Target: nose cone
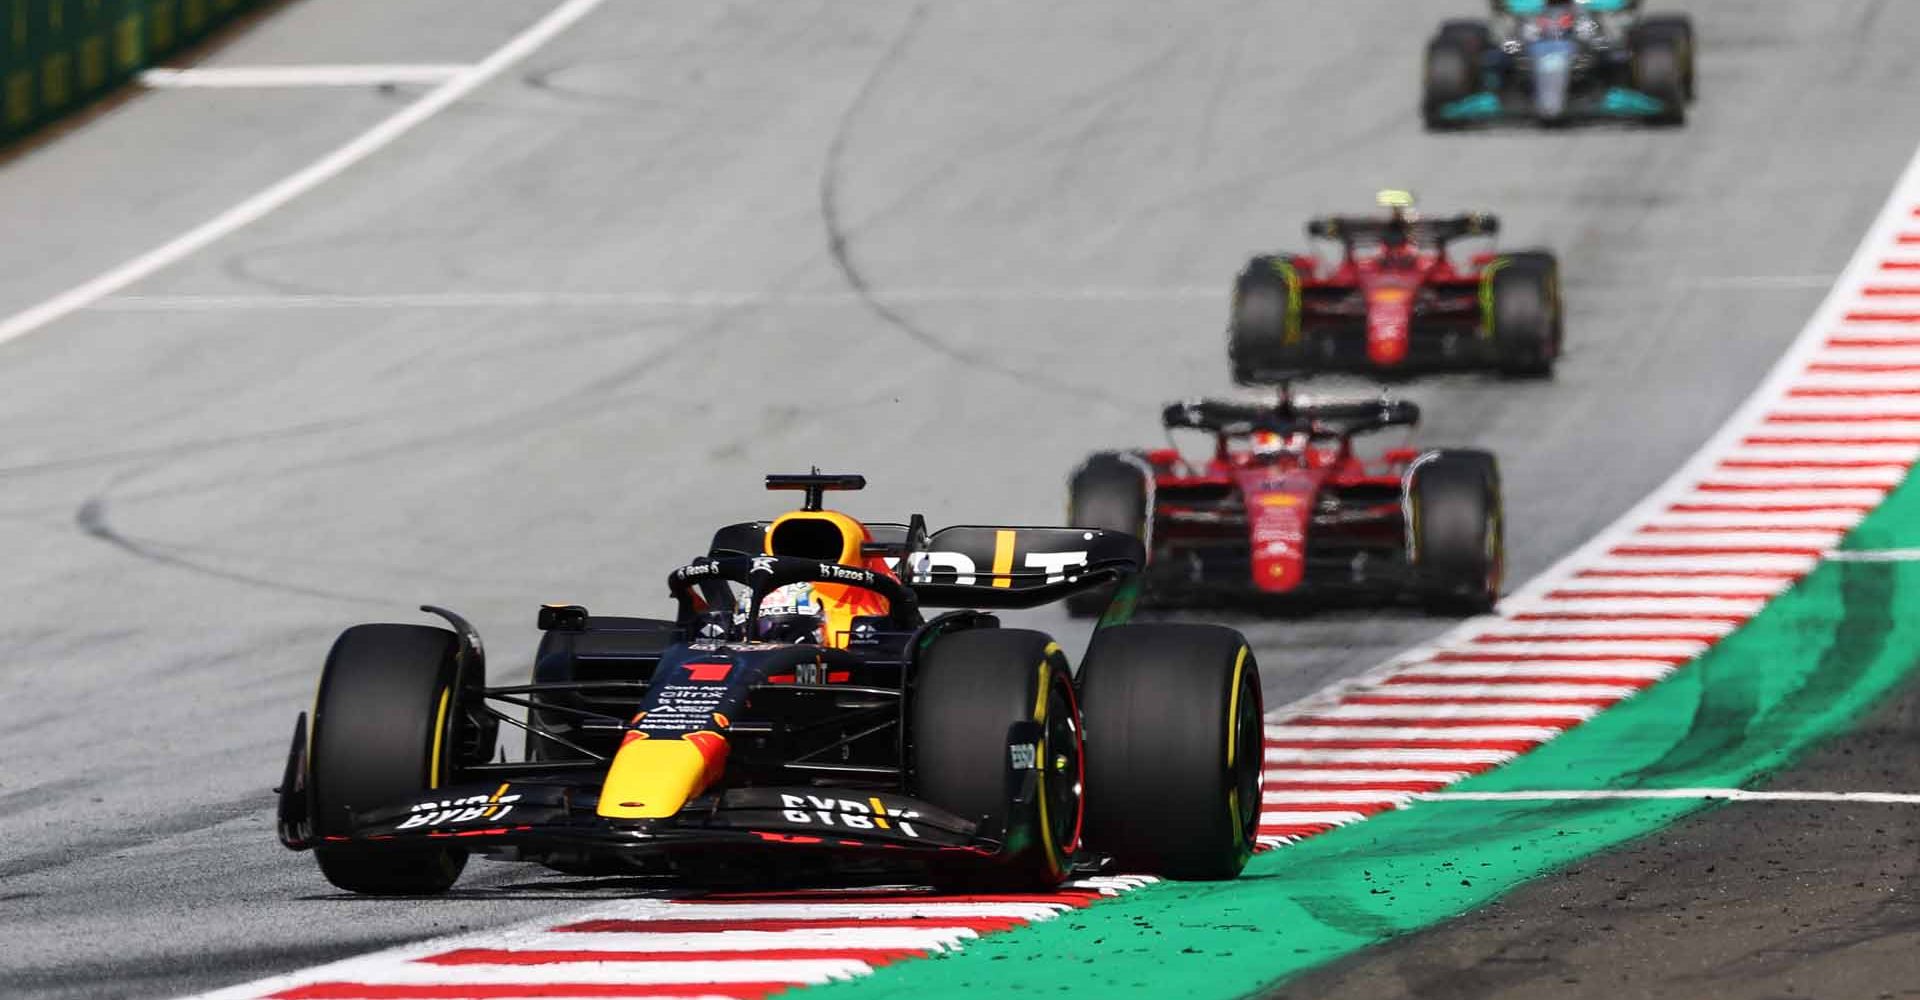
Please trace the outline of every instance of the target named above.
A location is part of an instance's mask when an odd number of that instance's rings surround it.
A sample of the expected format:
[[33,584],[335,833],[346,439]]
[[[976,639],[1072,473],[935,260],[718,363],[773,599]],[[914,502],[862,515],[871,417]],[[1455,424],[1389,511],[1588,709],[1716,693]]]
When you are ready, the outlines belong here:
[[1543,46],[1536,52],[1533,63],[1534,100],[1536,112],[1541,118],[1551,120],[1563,117],[1567,109],[1574,53],[1570,46],[1557,45]]
[[596,811],[601,817],[629,819],[660,818],[676,815],[688,800],[701,793],[722,772],[728,748],[724,737],[712,732],[693,732],[682,738],[653,738],[631,731],[617,752],[603,784]]

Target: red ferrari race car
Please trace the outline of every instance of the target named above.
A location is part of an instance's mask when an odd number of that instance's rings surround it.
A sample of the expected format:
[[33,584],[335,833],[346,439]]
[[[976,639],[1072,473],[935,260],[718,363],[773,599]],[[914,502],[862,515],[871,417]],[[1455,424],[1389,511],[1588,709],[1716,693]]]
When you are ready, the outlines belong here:
[[1306,228],[1310,238],[1339,244],[1337,262],[1309,254],[1280,253],[1253,257],[1236,279],[1229,328],[1229,353],[1235,380],[1243,384],[1270,383],[1321,371],[1387,376],[1424,372],[1489,369],[1515,376],[1550,376],[1563,347],[1563,319],[1558,264],[1552,252],[1474,253],[1462,264],[1449,252],[1453,243],[1466,238],[1494,238],[1500,229],[1496,217],[1481,213],[1423,219],[1405,192],[1389,191],[1378,196],[1387,217],[1331,216],[1312,219]]
[[[1482,450],[1394,448],[1372,463],[1355,454],[1354,436],[1388,427],[1417,425],[1420,411],[1409,401],[1388,399],[1309,403],[1282,398],[1276,403],[1205,400],[1170,404],[1163,412],[1169,448],[1093,454],[1070,478],[1069,520],[1073,526],[1131,533],[1143,539],[1148,552],[1142,600],[1165,604],[1236,595],[1251,597],[1339,593],[1391,602],[1409,599],[1446,613],[1479,613],[1491,609],[1500,594],[1504,557],[1500,477],[1494,456]],[[1211,433],[1212,456],[1191,462],[1171,443],[1174,431]],[[1098,591],[1067,598],[1071,612],[1089,616],[1105,609]]]

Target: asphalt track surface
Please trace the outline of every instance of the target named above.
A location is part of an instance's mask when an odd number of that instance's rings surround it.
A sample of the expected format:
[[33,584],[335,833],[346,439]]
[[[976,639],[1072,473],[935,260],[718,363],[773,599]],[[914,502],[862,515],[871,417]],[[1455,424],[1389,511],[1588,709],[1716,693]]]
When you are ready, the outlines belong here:
[[[1912,889],[1920,879],[1920,809],[1910,804],[1766,802],[1733,804],[1707,811],[1621,849],[1588,860],[1436,930],[1415,934],[1293,981],[1272,996],[1321,1000],[1506,1000],[1541,997],[1626,999],[1707,995],[1737,1000],[1807,997],[1895,998],[1914,995],[1914,949],[1920,945],[1920,905]],[[1908,790],[1920,784],[1913,748],[1920,739],[1920,677],[1915,677],[1856,728],[1769,781],[1767,788],[1833,791]]]
[[[240,981],[404,940],[561,912],[598,891],[516,868],[476,865],[450,900],[372,901],[341,897],[272,841],[268,790],[332,633],[358,620],[410,620],[423,600],[463,609],[488,637],[499,678],[532,649],[532,606],[555,598],[636,611],[661,604],[663,572],[700,549],[711,525],[775,511],[757,476],[811,465],[866,472],[874,486],[845,507],[879,519],[919,509],[933,522],[1046,523],[1061,516],[1064,473],[1089,449],[1153,442],[1159,402],[1226,388],[1222,329],[1228,278],[1250,251],[1292,246],[1308,213],[1363,208],[1377,186],[1413,186],[1430,208],[1497,210],[1513,245],[1553,246],[1568,272],[1570,358],[1551,384],[1453,378],[1407,388],[1431,415],[1421,440],[1492,447],[1506,467],[1511,571],[1528,576],[1591,535],[1679,465],[1759,379],[1840,268],[1920,134],[1910,47],[1920,10],[1889,2],[1699,4],[1702,102],[1686,130],[1422,135],[1413,113],[1419,45],[1443,4],[1409,20],[1404,3],[972,3],[607,4],[521,64],[321,188],[148,279],[0,350],[0,630],[8,654],[0,679],[0,974],[7,996],[161,996]],[[310,162],[418,96],[407,88],[164,92],[141,96],[0,171],[0,315],[30,307],[175,235]],[[214,55],[212,65],[471,61],[486,55],[551,8],[543,2],[307,2],[291,5]],[[1271,705],[1304,695],[1446,627],[1414,612],[1236,620],[1256,642]]]

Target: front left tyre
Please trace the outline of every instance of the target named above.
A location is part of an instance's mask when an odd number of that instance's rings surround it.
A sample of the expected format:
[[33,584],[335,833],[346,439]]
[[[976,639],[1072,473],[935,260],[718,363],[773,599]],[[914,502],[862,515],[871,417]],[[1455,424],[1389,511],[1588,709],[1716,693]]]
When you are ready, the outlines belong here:
[[327,837],[349,835],[354,813],[427,798],[453,777],[458,736],[457,637],[446,629],[408,624],[368,624],[346,629],[331,648],[321,679],[312,723],[308,776],[318,864],[328,881],[342,890],[371,895],[418,895],[442,893],[455,883],[468,859],[465,850],[450,847],[327,842]]
[[1096,631],[1080,670],[1078,684],[1087,742],[1087,844],[1091,851],[1111,856],[1119,869],[1189,880],[1218,880],[1236,877],[1252,855],[1258,831],[1264,771],[1263,707],[1258,666],[1246,640],[1234,629],[1199,624],[1156,623],[1113,626]]

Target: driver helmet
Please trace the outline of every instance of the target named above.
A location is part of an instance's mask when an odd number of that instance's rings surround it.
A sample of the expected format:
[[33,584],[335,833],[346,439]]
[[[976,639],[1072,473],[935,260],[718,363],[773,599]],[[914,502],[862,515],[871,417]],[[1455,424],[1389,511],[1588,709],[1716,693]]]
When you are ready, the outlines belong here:
[[[877,592],[847,584],[824,582],[799,582],[775,588],[762,599],[760,613],[749,634],[759,640],[785,642],[811,642],[838,648],[846,647],[855,618],[888,615],[891,604]],[[796,510],[778,517],[766,530],[766,554],[804,558],[865,568],[887,576],[895,575],[883,559],[864,555],[864,546],[873,540],[870,532],[861,522],[841,512]]]

